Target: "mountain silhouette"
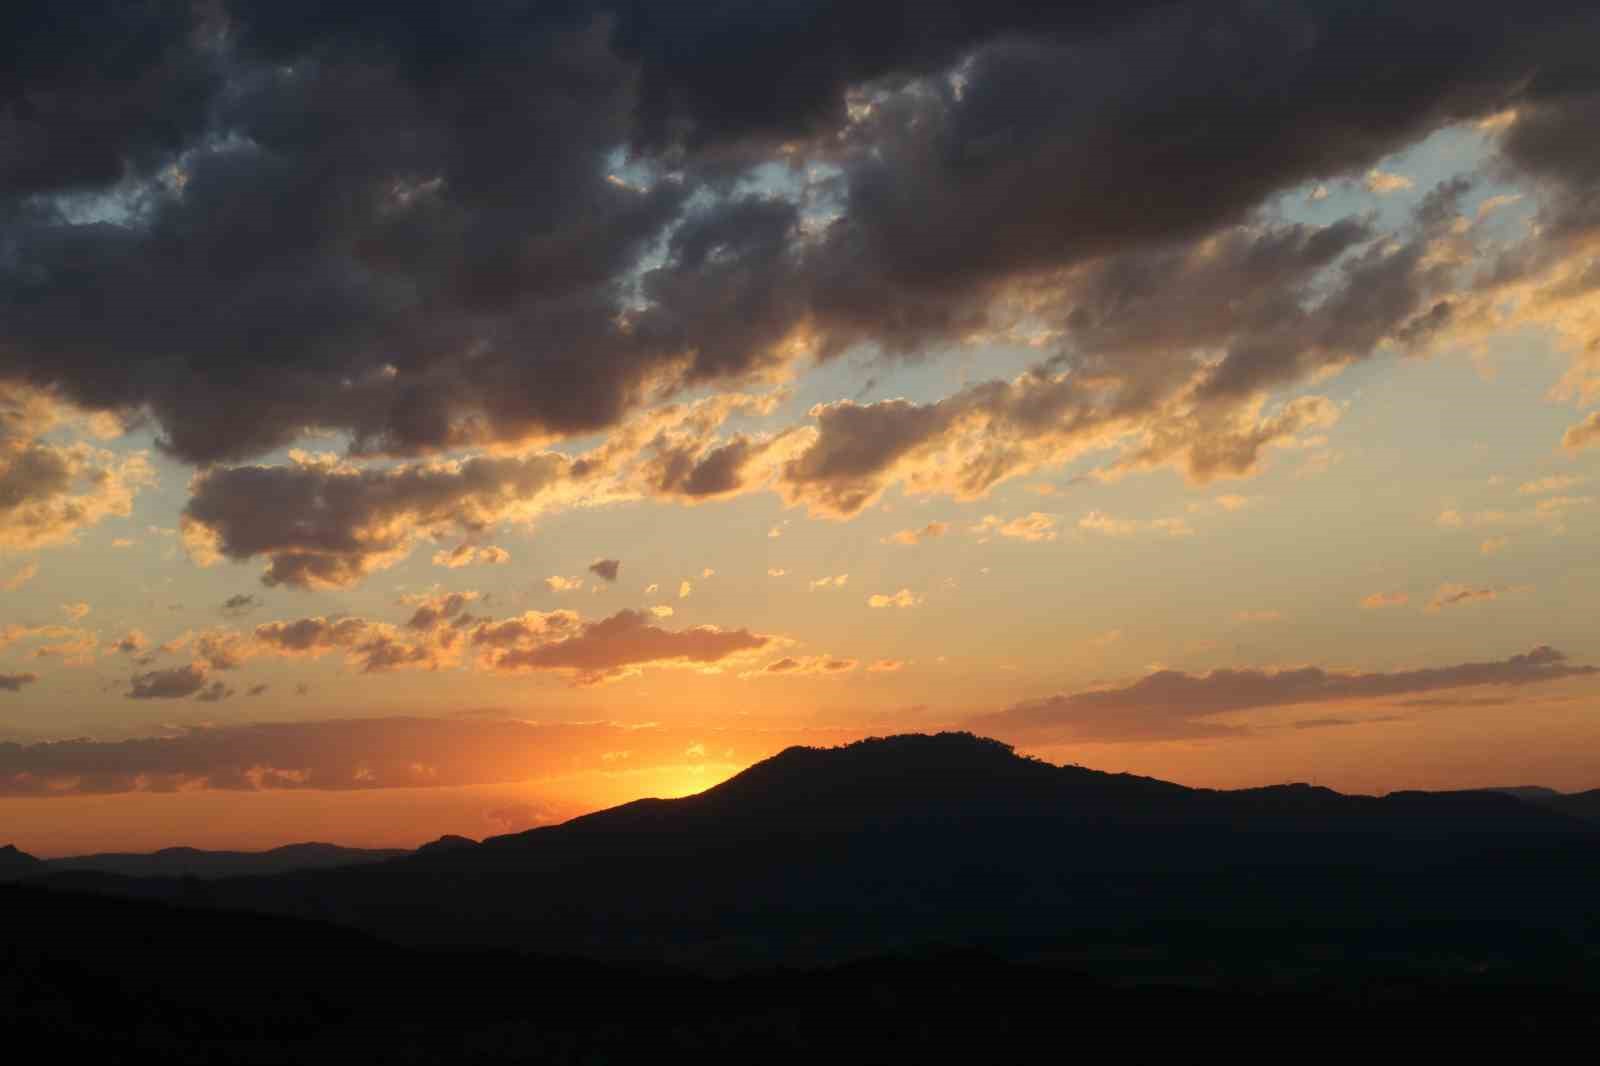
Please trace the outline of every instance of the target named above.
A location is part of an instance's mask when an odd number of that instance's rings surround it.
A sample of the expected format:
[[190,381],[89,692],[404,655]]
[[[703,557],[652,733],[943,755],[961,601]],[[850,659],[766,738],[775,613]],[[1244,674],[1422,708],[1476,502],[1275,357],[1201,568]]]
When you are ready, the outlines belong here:
[[274,875],[299,870],[324,869],[383,861],[411,854],[405,849],[354,849],[326,843],[312,842],[287,845],[264,851],[209,851],[186,847],[172,847],[149,853],[100,853],[41,860],[10,847],[0,849],[0,880],[35,877],[47,874],[103,874],[131,878],[193,878],[208,879],[254,875]]
[[428,848],[395,860],[354,867],[204,883],[47,876],[46,883],[323,919],[417,945],[494,945],[628,962],[664,962],[720,973],[769,964],[817,965],[927,944],[1039,944],[1092,932],[1191,922],[1244,933],[1286,927],[1330,930],[1345,940],[1376,930],[1391,944],[1443,923],[1479,923],[1522,934],[1536,928],[1564,936],[1590,927],[1591,886],[1600,874],[1600,829],[1559,811],[1497,792],[1397,793],[1382,797],[1349,796],[1303,784],[1220,792],[1020,757],[1003,743],[963,734],[880,738],[832,749],[791,748],[696,796],[633,803],[523,833]]
[[43,868],[41,860],[8,844],[0,848],[0,880],[27,876],[41,872]]

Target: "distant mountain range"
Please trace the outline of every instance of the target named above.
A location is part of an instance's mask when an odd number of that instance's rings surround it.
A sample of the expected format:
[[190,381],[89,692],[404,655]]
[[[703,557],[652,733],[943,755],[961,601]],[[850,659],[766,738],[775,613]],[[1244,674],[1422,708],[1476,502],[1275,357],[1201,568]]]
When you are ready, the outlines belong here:
[[269,875],[385,861],[410,854],[406,849],[358,849],[313,842],[294,844],[259,852],[231,851],[208,851],[185,847],[166,848],[152,853],[106,853],[41,860],[9,845],[0,849],[0,880],[55,873],[84,872],[140,878],[198,878],[207,879],[252,875]]
[[457,838],[397,858],[198,882],[47,864],[31,883],[323,919],[411,945],[486,945],[724,972],[769,964],[816,965],[930,944],[985,944],[1024,954],[1056,940],[1167,923],[1198,923],[1244,936],[1288,928],[1390,950],[1426,951],[1431,929],[1470,923],[1507,942],[1592,936],[1594,886],[1600,883],[1600,826],[1593,822],[1596,793],[1567,796],[1524,790],[1348,796],[1305,785],[1218,792],[1021,758],[1003,743],[963,734],[874,739],[835,749],[792,748],[703,793],[677,800],[646,800],[479,844]]

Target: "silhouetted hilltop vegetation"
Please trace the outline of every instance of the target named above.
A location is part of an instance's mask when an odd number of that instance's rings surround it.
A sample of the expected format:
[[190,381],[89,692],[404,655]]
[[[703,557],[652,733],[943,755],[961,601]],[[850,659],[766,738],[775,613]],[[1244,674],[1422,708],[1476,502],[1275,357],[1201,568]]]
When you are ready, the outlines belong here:
[[172,847],[149,853],[101,853],[44,860],[41,869],[54,873],[85,872],[113,874],[128,877],[193,877],[205,879],[249,875],[269,875],[299,870],[322,869],[384,861],[410,854],[406,849],[358,849],[317,842],[284,845],[267,851],[209,851],[186,847]]

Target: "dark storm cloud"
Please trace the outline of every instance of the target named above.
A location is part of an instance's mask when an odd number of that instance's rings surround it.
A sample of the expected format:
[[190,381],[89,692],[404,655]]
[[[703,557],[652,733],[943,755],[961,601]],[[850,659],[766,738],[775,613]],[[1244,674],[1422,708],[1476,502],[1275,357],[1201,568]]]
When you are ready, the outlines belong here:
[[1325,702],[1382,698],[1480,686],[1519,686],[1600,675],[1600,668],[1572,663],[1565,654],[1546,645],[1502,660],[1384,673],[1343,673],[1312,667],[1278,671],[1221,669],[1202,676],[1169,670],[1156,671],[1126,687],[1081,692],[1020,703],[1001,712],[972,719],[970,727],[999,735],[1056,736],[1107,742],[1236,736],[1250,733],[1246,727],[1216,722],[1209,717],[1226,712]]
[[[1583,4],[1536,3],[1471,11],[1452,5],[1042,5],[994,0],[881,5],[799,0],[791,4],[422,3],[389,6],[79,0],[2,16],[0,167],[0,376],[57,386],[85,406],[150,409],[173,453],[195,462],[248,459],[319,427],[349,434],[357,453],[415,454],[443,447],[599,431],[662,392],[868,341],[906,354],[983,329],[998,286],[1131,250],[1199,238],[1246,219],[1273,193],[1303,180],[1355,172],[1439,125],[1516,105],[1530,122],[1507,141],[1506,159],[1584,202],[1593,160],[1573,145],[1592,124],[1594,18]],[[1228,395],[1297,379],[1328,360],[1271,336],[1236,340],[1214,388]],[[739,189],[745,167],[780,158],[836,167],[813,191],[837,213],[807,218],[795,202]],[[282,581],[341,583],[361,566],[338,553],[284,557]],[[735,476],[730,452],[684,488],[712,493]],[[617,149],[631,142],[640,171],[615,171]]]
[[216,557],[243,560],[265,555],[271,562],[262,579],[265,584],[318,588],[346,586],[406,555],[419,535],[429,532],[475,533],[510,518],[531,516],[541,497],[554,491],[571,472],[572,461],[551,453],[519,458],[476,458],[463,463],[363,470],[312,464],[272,467],[253,466],[211,469],[196,477],[182,521],[186,541],[203,562]]

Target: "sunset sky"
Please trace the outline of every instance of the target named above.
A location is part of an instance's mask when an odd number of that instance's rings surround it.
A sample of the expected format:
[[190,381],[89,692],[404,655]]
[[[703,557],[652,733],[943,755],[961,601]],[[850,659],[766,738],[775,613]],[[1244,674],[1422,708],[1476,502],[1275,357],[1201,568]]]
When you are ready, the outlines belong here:
[[1088,4],[1045,15],[1015,3],[420,3],[408,5],[82,0],[0,13],[0,838],[41,856],[174,845],[262,847],[310,838],[376,846],[512,831],[636,797],[694,792],[782,748],[905,731],[969,728],[1048,759],[1220,788],[1305,780],[1349,791],[1600,783],[1600,79],[1592,5],[1337,4]]

